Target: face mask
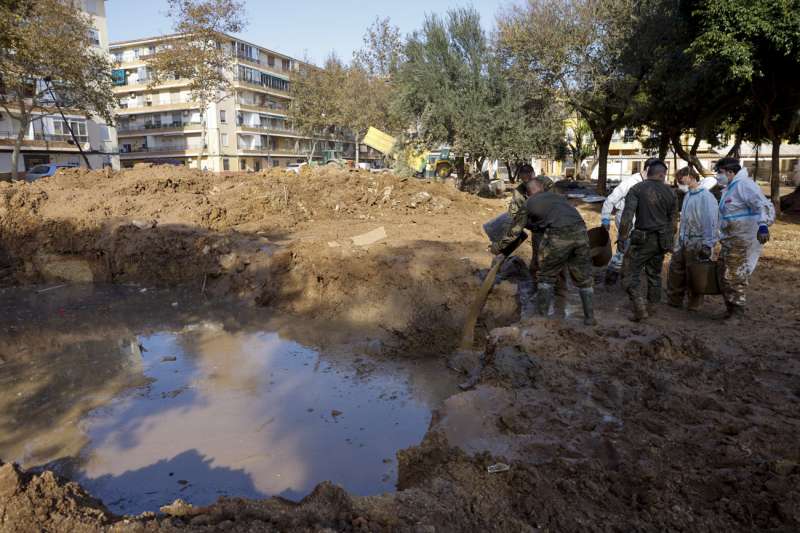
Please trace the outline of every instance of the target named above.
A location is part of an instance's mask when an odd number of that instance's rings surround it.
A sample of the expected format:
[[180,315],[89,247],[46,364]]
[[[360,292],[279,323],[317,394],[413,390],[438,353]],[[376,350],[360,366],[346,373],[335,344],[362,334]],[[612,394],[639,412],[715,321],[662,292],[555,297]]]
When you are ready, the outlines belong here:
[[716,176],[717,183],[721,186],[725,187],[728,183],[728,178],[726,174],[722,173],[718,173]]
[[688,185],[683,184],[679,184],[678,187],[680,191],[684,192],[684,193],[689,191],[689,189]]

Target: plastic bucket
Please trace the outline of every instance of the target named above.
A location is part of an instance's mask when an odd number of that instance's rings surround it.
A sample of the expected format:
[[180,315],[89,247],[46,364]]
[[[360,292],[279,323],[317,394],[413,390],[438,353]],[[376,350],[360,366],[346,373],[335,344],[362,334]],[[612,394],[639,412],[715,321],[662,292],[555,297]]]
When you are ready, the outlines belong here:
[[610,236],[608,232],[604,227],[600,226],[592,229],[588,231],[589,245],[590,243],[592,263],[596,267],[603,267],[609,264],[612,257],[612,250]]
[[[490,220],[483,225],[484,231],[493,243],[502,239],[505,235],[506,223],[510,221],[510,215],[506,212]],[[528,238],[527,233],[523,231],[514,242],[509,245],[506,249],[501,252],[504,255],[509,256],[523,242]]]
[[718,263],[714,261],[704,261],[691,264],[689,267],[689,280],[691,289],[695,294],[706,295],[716,295],[721,294],[721,286],[719,276],[720,273]]

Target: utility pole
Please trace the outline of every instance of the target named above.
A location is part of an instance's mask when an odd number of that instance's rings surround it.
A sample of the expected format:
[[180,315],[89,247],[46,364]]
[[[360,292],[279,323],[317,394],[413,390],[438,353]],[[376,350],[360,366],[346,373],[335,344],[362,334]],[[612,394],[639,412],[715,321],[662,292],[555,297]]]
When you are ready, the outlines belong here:
[[74,144],[78,147],[79,151],[85,162],[89,170],[93,170],[90,162],[75,134],[68,119],[66,117],[53,91],[51,84],[52,77],[47,76],[44,80],[46,87],[52,98],[73,140]]

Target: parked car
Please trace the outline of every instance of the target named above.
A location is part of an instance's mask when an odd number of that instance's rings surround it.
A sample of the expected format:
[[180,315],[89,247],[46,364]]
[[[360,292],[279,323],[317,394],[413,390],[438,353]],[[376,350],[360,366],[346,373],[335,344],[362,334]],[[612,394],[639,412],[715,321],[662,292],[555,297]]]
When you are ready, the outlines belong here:
[[79,165],[72,163],[51,163],[49,164],[36,165],[28,171],[24,177],[25,181],[32,182],[44,177],[48,177],[54,175],[59,168],[77,168]]
[[286,168],[286,172],[291,172],[299,175],[301,171],[304,166],[307,166],[307,163],[303,162],[305,163],[291,163],[287,164]]

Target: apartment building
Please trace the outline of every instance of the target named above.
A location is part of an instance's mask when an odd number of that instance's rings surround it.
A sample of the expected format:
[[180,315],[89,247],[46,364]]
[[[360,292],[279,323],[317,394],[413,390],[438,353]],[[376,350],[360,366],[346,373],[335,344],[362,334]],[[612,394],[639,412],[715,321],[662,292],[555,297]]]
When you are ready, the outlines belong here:
[[[58,111],[55,107],[39,114],[30,125],[21,148],[21,156],[18,163],[18,170],[23,172],[39,164],[52,163],[66,163],[86,166],[67,126],[67,121],[93,168],[111,167],[116,168],[120,166],[115,129],[98,117],[87,120],[83,115],[71,113],[68,109],[64,109],[66,122]],[[76,4],[93,18],[94,24],[92,35],[95,46],[108,53],[108,31],[105,7],[105,0],[81,0]],[[11,155],[16,137],[19,131],[19,124],[0,109],[0,176],[5,176],[11,173]]]
[[[113,43],[110,48],[117,65],[114,77],[120,104],[116,114],[122,166],[129,167],[140,162],[167,162],[215,171],[239,170],[256,171],[269,167],[284,167],[289,164],[306,161],[313,148],[315,159],[321,159],[324,150],[335,150],[338,156],[352,159],[355,154],[354,136],[339,132],[320,135],[313,140],[297,131],[287,116],[291,97],[289,92],[292,74],[301,66],[298,61],[286,55],[225,35],[221,43],[234,58],[230,74],[231,89],[201,115],[199,106],[191,97],[186,80],[174,80],[151,88],[147,60],[174,35]],[[362,157],[368,159],[377,156],[362,145]],[[203,138],[203,118],[206,123],[206,134]]]

